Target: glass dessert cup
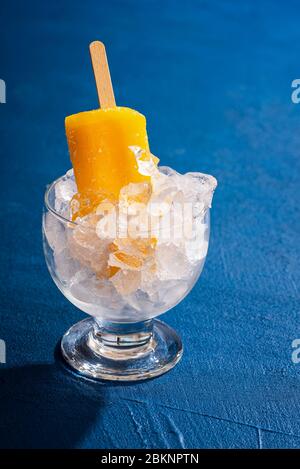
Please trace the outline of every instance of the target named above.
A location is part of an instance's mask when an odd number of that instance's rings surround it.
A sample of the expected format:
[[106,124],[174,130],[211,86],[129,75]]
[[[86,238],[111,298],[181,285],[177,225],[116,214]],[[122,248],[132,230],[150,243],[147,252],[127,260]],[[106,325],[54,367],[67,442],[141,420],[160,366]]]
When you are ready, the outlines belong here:
[[[124,272],[120,269],[110,277],[103,278],[99,272],[99,266],[107,265],[108,243],[99,240],[94,229],[83,222],[71,221],[66,209],[59,198],[61,180],[70,183],[70,192],[65,199],[71,200],[74,182],[74,175],[70,172],[53,182],[46,190],[43,218],[43,240],[45,259],[52,278],[59,289],[70,302],[90,316],[71,327],[61,339],[61,351],[66,362],[81,375],[89,378],[119,381],[131,381],[142,380],[158,376],[173,368],[181,358],[183,350],[180,338],[173,329],[156,318],[182,301],[192,288],[200,276],[205,261],[208,245],[210,226],[209,208],[207,208],[198,225],[198,236],[189,242],[189,249],[197,254],[192,262],[186,262],[178,248],[172,243],[163,245],[158,262],[164,266],[162,277],[153,279],[149,276],[150,272],[131,270]],[[145,277],[144,284],[140,285],[136,280]]]

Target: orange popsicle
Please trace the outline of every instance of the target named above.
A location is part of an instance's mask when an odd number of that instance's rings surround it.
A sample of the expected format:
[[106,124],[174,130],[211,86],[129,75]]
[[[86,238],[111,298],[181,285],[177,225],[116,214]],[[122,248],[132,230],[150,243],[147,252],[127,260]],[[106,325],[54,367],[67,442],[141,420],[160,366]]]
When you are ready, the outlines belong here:
[[135,183],[149,181],[150,178],[139,173],[135,156],[130,147],[137,146],[149,154],[149,147],[146,126],[146,119],[142,114],[130,108],[116,107],[104,45],[96,40],[90,46],[90,50],[101,109],[79,113],[67,117],[65,121],[67,140],[78,191],[76,198],[80,204],[77,214],[82,216],[93,210],[103,197],[118,199],[119,193],[122,187],[130,183]]
[[81,194],[89,191],[96,192],[100,190],[117,198],[122,187],[132,182],[143,182],[149,179],[138,172],[138,167],[135,156],[130,147],[137,146],[147,151],[149,150],[146,128],[146,120],[144,116],[136,111],[125,107],[114,107],[75,114],[67,117],[65,121],[68,144],[78,190]]

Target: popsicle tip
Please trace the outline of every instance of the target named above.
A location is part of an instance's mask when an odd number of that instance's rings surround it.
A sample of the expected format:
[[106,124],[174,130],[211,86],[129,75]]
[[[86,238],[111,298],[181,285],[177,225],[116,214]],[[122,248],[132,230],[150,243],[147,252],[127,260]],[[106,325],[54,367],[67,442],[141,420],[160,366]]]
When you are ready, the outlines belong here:
[[100,107],[104,109],[114,107],[116,106],[112,84],[110,74],[108,63],[107,59],[105,46],[103,42],[96,40],[90,43],[89,47],[92,63],[98,96]]
[[89,48],[92,49],[95,47],[100,47],[105,49],[105,47],[104,43],[98,40],[96,40],[92,41],[89,45]]

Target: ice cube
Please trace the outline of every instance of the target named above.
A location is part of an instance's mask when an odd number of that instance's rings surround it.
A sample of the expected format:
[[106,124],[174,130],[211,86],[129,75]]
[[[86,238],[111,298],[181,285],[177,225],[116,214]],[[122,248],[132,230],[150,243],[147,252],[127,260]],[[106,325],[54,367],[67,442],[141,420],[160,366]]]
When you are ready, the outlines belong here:
[[129,148],[134,154],[138,165],[138,169],[139,173],[146,176],[157,177],[159,176],[159,171],[157,166],[158,160],[155,156],[141,148],[136,146],[130,146]]
[[45,234],[48,242],[52,250],[54,250],[58,253],[66,247],[67,241],[67,235],[63,224],[55,215],[50,212],[46,212],[43,218],[44,228]]
[[71,168],[66,172],[66,177],[70,178],[74,178],[74,170],[75,169]]
[[141,289],[153,303],[158,303],[159,301],[159,291],[160,287],[159,286],[161,282],[158,278],[157,273],[156,265],[152,264],[149,268],[141,272]]
[[181,280],[171,280],[160,282],[159,295],[159,299],[160,303],[165,305],[169,307],[173,306],[181,300],[189,290],[189,283],[185,280],[179,279]]
[[115,287],[118,292],[122,295],[128,295],[136,291],[140,287],[141,279],[141,274],[139,271],[125,270],[119,270],[115,275],[111,277],[111,281]]
[[188,258],[191,263],[196,263],[201,260],[205,260],[207,254],[209,241],[209,228],[207,224],[205,219],[196,219],[194,225],[194,229],[193,238],[185,240],[185,246],[186,254]]
[[118,222],[117,218],[117,214],[115,210],[111,210],[110,212],[103,215],[97,223],[96,226],[96,234],[99,239],[104,241],[105,240],[112,240],[117,236],[118,228],[117,222]]
[[56,273],[58,277],[63,284],[68,285],[71,283],[71,280],[78,271],[80,270],[81,266],[79,262],[71,255],[69,250],[70,249],[66,248],[58,252],[54,251],[54,259],[56,267]]
[[157,246],[155,255],[157,267],[157,275],[160,280],[174,280],[187,278],[191,273],[191,265],[183,250],[178,247],[172,243],[168,244],[162,244]]
[[112,284],[108,279],[99,279],[94,272],[88,269],[81,269],[72,279],[70,290],[71,295],[78,300],[87,303],[94,305],[98,305],[104,308],[113,309],[122,308],[124,302]]
[[159,166],[158,168],[161,173],[166,176],[174,176],[174,175],[178,176],[179,175],[180,177],[180,173],[177,172],[177,171],[170,167],[166,166]]
[[205,209],[211,207],[211,203],[214,191],[217,185],[216,179],[212,176],[197,172],[189,172],[182,176],[180,183],[183,190],[187,198],[191,200],[196,200],[204,205]]
[[178,191],[175,186],[165,186],[152,194],[148,207],[148,212],[152,215],[156,216],[160,216],[170,211],[176,195]]
[[95,222],[82,221],[82,223],[76,226],[71,230],[69,232],[68,242],[71,254],[76,259],[81,262],[82,265],[89,267],[99,275],[104,276],[107,269],[107,264],[109,253],[109,246],[110,242],[109,240],[99,239],[95,230]]
[[61,178],[55,185],[55,210],[61,215],[65,217],[70,213],[70,203],[72,198],[77,191],[77,187],[74,179],[72,170],[69,170],[66,175]]
[[127,222],[127,231],[128,235],[132,238],[147,238],[150,236],[152,227],[154,229],[157,220],[148,213],[146,209],[142,210],[135,216],[128,217]]
[[[150,197],[151,191],[151,185],[146,182],[144,183],[131,183],[123,187],[120,192],[119,199],[119,204],[120,210],[128,212],[128,214],[136,214],[136,206],[140,207],[140,209],[147,203]],[[132,213],[132,208],[135,210]]]
[[[154,298],[149,296],[146,292],[140,289],[137,290],[130,295],[126,297],[128,304],[138,311],[140,311],[144,314],[148,312],[152,315],[154,310],[159,305],[155,300]],[[158,298],[155,299],[158,300]]]

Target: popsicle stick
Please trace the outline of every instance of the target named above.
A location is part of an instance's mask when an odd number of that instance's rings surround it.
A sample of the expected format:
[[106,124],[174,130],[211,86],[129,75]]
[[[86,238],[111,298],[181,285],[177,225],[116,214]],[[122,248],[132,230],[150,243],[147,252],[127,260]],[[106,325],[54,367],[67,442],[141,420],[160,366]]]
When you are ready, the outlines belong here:
[[109,68],[104,44],[99,41],[93,41],[89,46],[97,90],[100,107],[103,109],[114,107],[116,106]]

